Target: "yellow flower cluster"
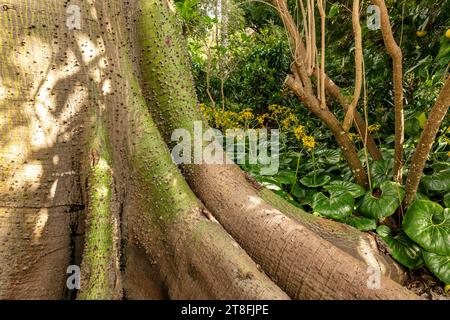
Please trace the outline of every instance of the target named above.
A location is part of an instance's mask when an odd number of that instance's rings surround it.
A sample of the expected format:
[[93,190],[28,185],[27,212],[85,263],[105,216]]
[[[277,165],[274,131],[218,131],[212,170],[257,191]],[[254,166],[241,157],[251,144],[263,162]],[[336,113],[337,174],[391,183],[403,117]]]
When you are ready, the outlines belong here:
[[304,126],[300,125],[298,126],[294,129],[295,138],[296,137],[300,142],[304,134]]
[[287,130],[294,126],[298,125],[298,121],[299,123],[297,116],[294,114],[289,112],[289,113],[281,122],[282,127]]
[[348,135],[348,139],[349,137],[350,141],[354,141],[352,140],[358,141],[360,138],[359,134],[349,132]]
[[250,108],[246,108],[239,113],[239,117],[238,118],[239,120],[244,122],[253,120],[254,118],[254,116],[251,109]]
[[314,148],[316,144],[315,138],[313,136],[303,135],[302,140],[302,144],[307,148],[310,150],[314,149]]
[[269,118],[269,114],[265,113],[264,114],[257,116],[256,120],[257,120],[259,127],[264,127],[264,125],[265,121]]
[[271,113],[267,116],[276,123],[277,123],[280,129],[287,130],[291,130],[292,127],[296,127],[298,125],[299,121],[297,117],[294,113],[292,113],[290,109],[284,106],[274,104],[268,106],[268,109]]
[[224,129],[231,128],[240,127],[239,120],[241,116],[237,113],[232,111],[226,111],[219,109],[212,108],[204,104],[200,104],[199,107],[203,114],[206,120],[213,126],[217,128]]
[[314,149],[317,143],[314,137],[306,134],[304,126],[299,124],[299,120],[295,114],[288,108],[284,106],[273,104],[268,106],[268,113],[257,115],[253,113],[252,109],[247,108],[239,112],[227,111],[206,106],[205,104],[200,104],[199,107],[208,122],[214,127],[222,130],[226,129],[243,128],[263,128],[269,122],[272,124],[277,124],[280,130],[283,130],[293,132],[297,140],[310,150]]
[[268,110],[271,111],[272,115],[272,116],[276,116],[280,114],[283,114],[288,111],[288,108],[280,105],[274,104],[268,106]]
[[228,129],[250,127],[255,116],[250,108],[247,108],[238,113],[233,111],[218,109],[206,106],[205,104],[200,104],[199,107],[207,121],[216,128],[223,129]]
[[312,136],[310,136],[305,133],[304,126],[300,125],[298,125],[294,130],[294,134],[297,140],[302,142],[303,146],[304,146],[310,150],[314,149],[317,143],[315,140],[316,139]]
[[368,128],[367,127],[369,133],[374,133],[378,132],[381,127],[381,125],[379,124],[371,124],[373,125],[369,125]]

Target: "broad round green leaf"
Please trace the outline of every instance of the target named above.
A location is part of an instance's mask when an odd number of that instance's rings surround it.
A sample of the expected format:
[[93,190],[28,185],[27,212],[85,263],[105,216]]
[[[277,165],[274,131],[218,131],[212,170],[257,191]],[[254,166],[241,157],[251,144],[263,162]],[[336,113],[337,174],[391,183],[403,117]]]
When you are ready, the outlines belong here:
[[436,162],[432,164],[431,163],[431,167],[437,172],[444,171],[442,170],[450,169],[450,163],[446,162]]
[[442,281],[447,284],[450,284],[450,255],[444,256],[424,251],[423,254],[423,258],[428,269]]
[[340,190],[330,192],[330,197],[325,196],[323,193],[316,193],[313,198],[312,207],[314,211],[319,213],[324,216],[338,220],[351,215],[353,211],[355,201],[353,197],[349,192],[341,190]]
[[325,149],[321,150],[317,150],[316,153],[317,158],[318,156],[318,161],[322,163],[329,164],[337,164],[340,160],[341,153],[339,149]]
[[292,187],[291,192],[292,196],[300,198],[300,197],[304,196],[305,190],[304,191],[304,187],[301,186],[300,183],[295,183]]
[[399,232],[396,236],[391,236],[390,229],[386,226],[380,226],[376,229],[378,234],[386,244],[389,252],[395,260],[396,260],[404,266],[412,270],[422,265],[423,264],[422,253],[422,249],[403,232]]
[[426,175],[422,177],[421,182],[422,184],[427,190],[439,192],[446,192],[450,191],[450,169],[446,169],[438,172],[436,172],[431,175]]
[[375,219],[381,219],[389,216],[393,214],[402,202],[405,193],[399,184],[389,181],[384,181],[380,187],[381,191],[381,195],[377,196],[373,194],[373,191],[369,190],[365,195],[362,200],[359,208],[359,212],[364,216],[368,218]]
[[377,224],[375,220],[357,216],[352,215],[341,220],[342,222],[362,231],[369,231],[374,230],[377,228]]
[[292,189],[292,190],[291,194],[295,197],[296,197],[298,202],[302,205],[311,205],[315,194],[317,191],[314,189],[310,189],[306,188],[298,183],[296,183]]
[[377,234],[381,237],[386,237],[391,235],[391,229],[388,227],[384,225],[380,225],[380,226],[376,228],[376,230]]
[[430,200],[427,196],[420,192],[416,192],[415,198],[415,202],[417,200]]
[[335,181],[331,181],[328,185],[324,186],[325,189],[330,191],[339,189],[348,191],[352,194],[354,198],[357,198],[365,194],[365,189],[361,186],[357,184],[348,181],[336,180]]
[[378,187],[382,182],[391,180],[392,179],[392,175],[393,161],[389,159],[385,160],[373,161],[371,168],[371,173],[373,185],[374,187]]
[[290,185],[295,183],[296,179],[296,175],[295,171],[285,170],[281,170],[277,175],[273,177],[276,180],[280,183]]
[[449,209],[444,209],[437,203],[425,200],[418,201],[415,201],[408,209],[403,221],[403,228],[410,238],[412,239],[422,246],[426,251],[442,255],[450,255],[450,213]]
[[449,208],[450,206],[450,193],[449,193],[445,195],[443,199],[444,205]]
[[299,180],[304,185],[311,188],[319,187],[327,184],[331,179],[331,177],[327,175],[318,175],[316,176],[312,175],[308,175]]

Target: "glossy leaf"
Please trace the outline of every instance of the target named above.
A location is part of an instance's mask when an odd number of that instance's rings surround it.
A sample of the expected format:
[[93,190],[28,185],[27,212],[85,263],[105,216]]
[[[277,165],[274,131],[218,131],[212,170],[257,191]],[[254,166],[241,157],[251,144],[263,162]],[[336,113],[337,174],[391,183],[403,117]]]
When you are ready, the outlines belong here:
[[340,221],[344,223],[354,227],[355,228],[362,231],[369,231],[374,230],[377,228],[377,224],[375,220],[357,216],[348,216]]
[[450,163],[446,162],[437,162],[432,164],[431,163],[431,167],[437,172],[444,171],[442,170],[450,169]]
[[417,192],[415,198],[415,200],[430,200],[427,196],[420,192]]
[[339,190],[330,191],[329,198],[320,192],[315,194],[313,199],[312,206],[313,210],[317,212],[326,217],[337,219],[341,219],[351,215],[353,211],[355,202],[354,197],[347,191]]
[[301,185],[299,184],[301,183],[296,183],[293,188],[291,194],[295,197],[297,198],[298,202],[302,205],[311,205],[315,194],[317,191],[313,189],[309,189]]
[[446,207],[450,207],[450,193],[449,193],[445,195],[443,199],[444,204]]
[[324,186],[325,189],[329,191],[341,189],[339,190],[345,190],[351,193],[354,198],[357,198],[365,194],[365,189],[361,186],[357,184],[348,181],[336,180],[335,181],[331,181],[328,185]]
[[322,149],[324,150],[320,150],[316,151],[316,156],[318,157],[318,161],[322,163],[329,164],[337,164],[340,160],[341,153],[339,149]]
[[383,182],[392,180],[392,175],[393,161],[389,159],[388,160],[384,160],[374,161],[372,164],[371,169],[373,186],[378,187]]
[[327,184],[331,179],[331,177],[327,175],[318,175],[314,177],[314,175],[308,175],[299,180],[304,185],[311,188],[319,187]]
[[427,190],[439,192],[446,192],[450,191],[450,169],[446,169],[441,171],[435,172],[431,175],[426,175],[422,177],[421,182],[422,184]]
[[378,190],[373,191],[369,190],[365,195],[360,204],[359,211],[362,215],[368,218],[375,219],[381,219],[389,216],[393,214],[402,202],[405,193],[399,184],[389,181],[385,181],[380,185],[381,194],[377,196],[373,194]]
[[412,270],[422,265],[423,264],[422,253],[422,249],[403,232],[399,232],[396,236],[392,236],[389,227],[382,225],[377,228],[377,233],[387,245],[389,253],[391,254],[393,258],[406,267]]
[[273,177],[275,180],[282,184],[285,184],[290,185],[294,184],[296,180],[296,176],[295,171],[283,170],[281,170],[277,175]]
[[408,235],[412,239],[422,246],[426,251],[442,255],[450,255],[450,209],[444,209],[437,203],[425,200],[421,200],[419,201],[415,201],[408,209],[403,221],[403,228]]
[[428,269],[437,277],[443,282],[450,285],[450,255],[444,256],[433,253],[423,251],[423,258]]

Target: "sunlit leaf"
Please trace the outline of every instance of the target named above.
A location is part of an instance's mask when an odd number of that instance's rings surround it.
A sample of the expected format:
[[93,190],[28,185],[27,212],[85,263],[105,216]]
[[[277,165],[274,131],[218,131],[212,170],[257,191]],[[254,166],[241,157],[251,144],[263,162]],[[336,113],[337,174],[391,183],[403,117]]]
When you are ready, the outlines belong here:
[[302,184],[308,187],[313,188],[325,185],[331,180],[331,177],[327,175],[318,175],[316,176],[312,175],[308,175],[299,180]]
[[338,190],[330,191],[330,196],[328,197],[320,192],[315,194],[313,199],[312,206],[313,210],[317,212],[326,217],[337,219],[341,219],[351,215],[353,211],[355,199],[349,192],[340,189]]
[[444,209],[437,203],[425,200],[419,200],[421,201],[416,201],[409,207],[403,220],[403,229],[409,236],[412,239],[422,246],[427,251],[442,255],[450,255],[450,213],[449,209]]
[[339,149],[324,149],[316,151],[316,156],[318,157],[318,161],[322,163],[329,164],[337,164],[340,160],[341,153]]
[[423,258],[428,269],[442,281],[447,284],[450,284],[450,255],[444,256],[433,253],[423,251]]
[[393,161],[388,159],[389,160],[385,160],[375,161],[372,164],[371,169],[373,185],[375,187],[379,186],[383,182],[392,180],[392,175]]
[[427,189],[431,191],[443,192],[447,192],[450,191],[450,169],[445,169],[447,170],[438,171],[431,175],[426,175],[422,177],[421,182],[423,186]]
[[422,249],[403,232],[399,232],[396,236],[392,236],[390,228],[386,226],[382,225],[376,229],[377,233],[387,245],[389,253],[391,254],[393,258],[406,267],[410,269],[415,269],[423,264],[422,253]]
[[402,202],[405,193],[399,184],[390,181],[386,181],[381,184],[379,189],[372,190],[367,191],[360,204],[359,211],[362,215],[368,218],[375,219],[381,219],[389,216],[393,214]]
[[335,181],[331,181],[328,185],[324,186],[325,190],[331,190],[329,191],[341,189],[339,190],[345,190],[351,193],[354,198],[357,198],[365,194],[365,189],[361,186],[357,184],[348,181],[336,180]]

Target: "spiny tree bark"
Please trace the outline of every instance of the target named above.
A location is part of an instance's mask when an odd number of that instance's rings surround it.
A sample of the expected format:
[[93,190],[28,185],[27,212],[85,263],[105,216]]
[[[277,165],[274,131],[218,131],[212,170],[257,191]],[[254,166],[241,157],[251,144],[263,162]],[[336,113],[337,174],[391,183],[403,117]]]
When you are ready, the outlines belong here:
[[120,268],[120,218],[115,196],[114,177],[111,148],[101,112],[99,106],[92,110],[91,122],[87,130],[87,148],[86,153],[90,157],[84,161],[85,168],[82,169],[82,181],[86,181],[85,190],[86,221],[85,242],[81,269],[83,275],[80,287],[79,299],[118,299],[122,297],[122,280]]
[[[363,298],[415,298],[388,277],[398,278],[399,274],[395,263],[378,253],[371,238],[350,227],[315,217],[288,205],[266,190],[257,190],[246,178],[245,174],[235,165],[210,165],[204,164],[183,165],[184,175],[196,194],[225,228],[269,275],[291,298],[300,299],[322,298],[326,299]],[[189,69],[187,55],[180,37],[181,31],[176,25],[175,13],[170,9],[170,2],[151,0],[153,1],[141,1],[142,19],[138,20],[137,35],[140,46],[138,49],[141,81],[150,109],[167,143],[172,146],[171,137],[173,130],[182,128],[194,135],[194,121],[203,121],[196,105],[197,101]],[[369,265],[384,274],[381,280],[381,290],[370,290],[367,285],[368,276],[367,271]],[[161,31],[155,21],[163,20],[168,22]],[[154,19],[144,19],[147,15]]]
[[149,298],[161,297],[180,298],[288,299],[287,295],[274,284],[211,216],[194,195],[172,162],[170,154],[150,116],[134,75],[127,28],[131,30],[135,15],[126,20],[123,13],[130,12],[139,15],[133,4],[117,1],[101,1],[80,3],[81,30],[66,29],[67,9],[72,13],[78,10],[56,1],[6,1],[7,10],[1,13],[2,33],[2,89],[6,94],[1,101],[2,122],[1,157],[3,187],[1,191],[1,223],[0,298],[62,298],[65,290],[65,271],[68,265],[78,263],[70,246],[76,228],[70,222],[68,211],[84,211],[86,218],[86,232],[83,250],[80,299]]

